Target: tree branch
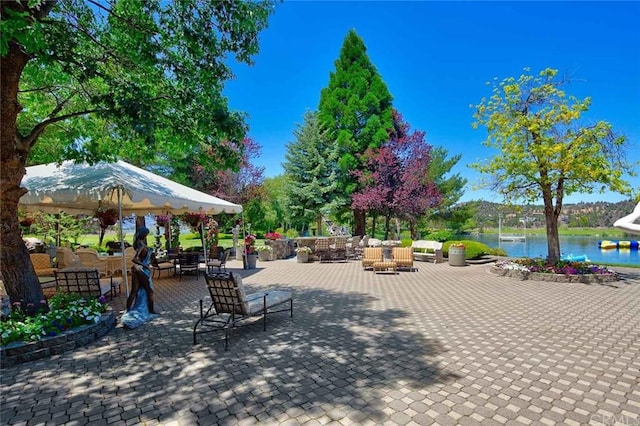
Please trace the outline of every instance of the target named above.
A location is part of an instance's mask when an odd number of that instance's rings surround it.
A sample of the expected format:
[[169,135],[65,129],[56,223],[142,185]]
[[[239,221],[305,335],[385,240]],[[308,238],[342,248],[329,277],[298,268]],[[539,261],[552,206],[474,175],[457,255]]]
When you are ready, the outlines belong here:
[[75,117],[102,111],[101,109],[93,109],[91,110],[79,111],[72,113],[66,114],[56,117],[51,117],[37,124],[26,137],[21,137],[19,141],[15,141],[20,145],[28,145],[28,149],[24,150],[27,151],[32,148],[36,141],[39,135],[50,125],[60,121]]

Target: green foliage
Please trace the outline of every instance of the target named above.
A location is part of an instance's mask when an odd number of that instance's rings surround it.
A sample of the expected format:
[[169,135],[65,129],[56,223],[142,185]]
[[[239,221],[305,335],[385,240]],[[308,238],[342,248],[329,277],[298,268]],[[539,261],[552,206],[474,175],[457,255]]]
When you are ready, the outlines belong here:
[[31,227],[31,232],[39,237],[44,241],[48,243],[53,243],[57,246],[62,246],[68,243],[78,244],[80,237],[84,234],[88,233],[91,228],[91,217],[74,217],[62,212],[55,215],[54,214],[40,213],[35,214],[35,222]]
[[[110,160],[119,155],[138,165],[154,161],[157,152],[178,164],[186,152],[195,153],[201,164],[213,155],[216,160],[205,164],[214,164],[221,168],[238,166],[241,141],[247,129],[244,115],[229,111],[227,100],[222,94],[224,82],[232,77],[228,55],[233,55],[237,61],[252,64],[251,57],[258,52],[258,35],[266,26],[273,7],[273,2],[165,2],[150,0],[142,1],[114,2],[99,10],[82,1],[52,2],[18,12],[11,7],[3,7],[1,52],[7,53],[6,45],[12,38],[33,54],[23,71],[20,82],[20,103],[25,106],[18,118],[18,133],[24,137],[32,134],[42,140],[31,146],[30,163],[38,163],[65,159]],[[45,131],[32,133],[39,125]]]
[[440,146],[433,146],[431,153],[431,161],[429,165],[428,178],[434,182],[440,190],[443,197],[443,201],[440,207],[447,207],[458,202],[463,193],[463,189],[468,181],[458,173],[445,177],[460,160],[463,155],[459,154],[448,158],[448,150]]
[[450,230],[438,230],[440,231],[435,231],[430,233],[426,235],[423,239],[443,242],[453,239],[456,234],[454,231]]
[[485,126],[489,134],[484,144],[500,153],[485,162],[472,165],[477,171],[490,176],[490,180],[483,181],[481,185],[496,189],[508,203],[520,199],[533,203],[540,199],[544,201],[550,263],[559,260],[560,252],[557,228],[564,196],[579,192],[583,193],[602,192],[606,189],[631,195],[631,188],[624,178],[625,174],[633,174],[633,169],[624,158],[626,138],[615,134],[610,122],[600,121],[587,125],[580,125],[582,114],[589,110],[591,98],[580,99],[566,94],[561,88],[568,83],[563,79],[558,79],[558,70],[548,69],[542,70],[537,76],[526,74],[530,71],[525,68],[525,73],[517,79],[511,77],[493,85],[493,95],[476,106],[474,127]]
[[413,240],[410,238],[404,238],[400,240],[400,247],[411,247]]
[[291,239],[297,238],[300,236],[297,230],[290,228],[291,229],[287,230],[285,234],[286,238]]
[[338,58],[335,62],[335,71],[330,74],[328,86],[321,91],[318,113],[319,124],[327,131],[328,140],[335,141],[339,150],[338,184],[340,193],[347,196],[337,200],[342,209],[349,209],[351,202],[349,197],[359,186],[356,177],[351,174],[352,170],[362,169],[365,160],[359,157],[367,148],[377,148],[388,139],[389,130],[393,128],[392,113],[392,97],[382,78],[366,54],[366,47],[363,41],[354,30],[350,30],[344,41]]
[[614,134],[611,124],[603,120],[588,126],[580,126],[578,123],[583,113],[589,110],[591,98],[579,99],[568,95],[561,89],[568,81],[557,79],[557,70],[545,69],[536,76],[524,74],[517,79],[509,77],[493,87],[493,95],[476,106],[474,127],[487,126],[488,137],[483,145],[499,150],[499,154],[487,162],[472,165],[479,171],[492,176],[491,186],[495,187],[507,200],[522,199],[532,202],[539,200],[546,189],[555,194],[558,189],[562,195],[570,195],[577,192],[590,193],[599,188],[630,194],[630,187],[622,178],[627,171],[631,169],[624,159],[625,137]]
[[508,254],[504,249],[495,247],[497,248],[490,248],[489,255],[496,256],[507,257],[508,255]]
[[448,257],[449,249],[452,244],[458,244],[460,243],[464,245],[466,249],[465,252],[465,259],[473,259],[481,257],[481,256],[490,254],[492,250],[491,248],[484,244],[476,241],[470,240],[455,240],[453,241],[448,241],[444,242],[443,247],[443,251],[444,255]]
[[0,345],[4,346],[15,341],[37,341],[46,336],[53,336],[58,335],[65,331],[82,325],[96,323],[100,320],[102,314],[108,305],[105,297],[95,298],[84,298],[75,294],[60,294],[53,295],[49,301],[43,300],[38,304],[19,302],[13,302],[10,314],[0,322]]
[[303,124],[298,124],[294,131],[295,141],[290,142],[287,146],[287,151],[283,165],[286,179],[286,191],[288,203],[287,209],[292,222],[303,224],[316,221],[323,215],[323,210],[328,208],[336,198],[337,180],[337,154],[336,147],[327,136],[327,132],[322,130],[317,113],[306,111]]

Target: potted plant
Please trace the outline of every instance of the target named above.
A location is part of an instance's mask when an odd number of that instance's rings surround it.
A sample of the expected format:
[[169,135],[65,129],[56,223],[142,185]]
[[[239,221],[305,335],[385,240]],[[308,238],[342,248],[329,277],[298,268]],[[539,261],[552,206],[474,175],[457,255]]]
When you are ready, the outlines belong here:
[[156,223],[158,226],[165,227],[170,223],[171,217],[171,216],[167,214],[165,215],[156,215],[155,217]]
[[258,252],[258,257],[260,261],[267,261],[272,260],[271,257],[273,250],[274,249],[270,246],[263,245],[261,246],[256,247],[256,251]]
[[182,220],[186,223],[192,228],[197,230],[200,224],[206,220],[206,217],[204,213],[196,212],[187,212],[182,215]]
[[459,242],[455,242],[449,245],[448,255],[449,265],[452,266],[466,266],[466,247],[463,243]]
[[278,233],[274,232],[268,232],[265,236],[266,239],[273,240],[281,239],[282,237],[282,235]]
[[105,228],[112,225],[116,224],[118,220],[118,211],[114,208],[107,208],[101,207],[96,210],[94,216],[99,219],[101,227]]
[[310,247],[304,246],[303,247],[299,247],[295,250],[297,255],[297,262],[300,263],[308,263],[309,261],[309,255],[311,254],[312,250]]
[[245,237],[244,241],[245,245],[245,251],[246,263],[245,265],[246,269],[253,269],[256,267],[256,263],[258,256],[255,246],[256,238],[254,234],[250,234]]

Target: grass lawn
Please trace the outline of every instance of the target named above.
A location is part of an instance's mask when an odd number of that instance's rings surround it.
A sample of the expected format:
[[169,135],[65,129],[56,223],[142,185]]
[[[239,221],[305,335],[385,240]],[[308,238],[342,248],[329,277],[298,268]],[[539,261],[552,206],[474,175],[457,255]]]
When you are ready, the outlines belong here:
[[[182,248],[186,248],[203,245],[199,235],[194,233],[181,233],[180,238],[180,245]],[[99,236],[98,234],[83,234],[78,238],[77,243],[78,245],[89,246],[98,246]],[[106,249],[106,243],[110,241],[118,241],[118,235],[113,231],[107,231],[103,240],[102,248]],[[219,246],[226,247],[232,247],[233,241],[231,237],[227,235],[221,235],[221,239],[219,241]],[[147,240],[147,244],[151,247],[154,247],[155,239],[154,235],[150,234]],[[133,234],[125,234],[124,239],[131,244],[133,243]],[[264,240],[260,239],[256,241],[256,245],[264,245]],[[41,236],[35,235],[24,235],[24,237],[28,237],[41,238]],[[166,240],[162,236],[161,241],[163,248]]]

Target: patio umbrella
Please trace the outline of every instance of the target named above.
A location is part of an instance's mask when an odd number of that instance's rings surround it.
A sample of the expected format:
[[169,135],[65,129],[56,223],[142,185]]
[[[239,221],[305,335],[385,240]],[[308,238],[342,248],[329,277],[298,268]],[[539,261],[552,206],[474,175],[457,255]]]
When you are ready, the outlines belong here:
[[[66,161],[59,165],[52,163],[28,167],[21,183],[29,192],[20,198],[20,206],[28,211],[43,211],[53,213],[64,211],[70,214],[93,213],[99,207],[112,207],[118,209],[120,222],[123,216],[135,213],[139,215],[169,213],[178,214],[190,211],[199,211],[213,215],[221,213],[240,214],[243,210],[241,206],[196,190],[122,161],[111,163],[101,162],[93,165]],[[123,270],[127,270],[124,255],[124,243],[120,226],[121,251],[123,255]],[[126,272],[124,276],[127,297],[129,292]]]

